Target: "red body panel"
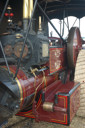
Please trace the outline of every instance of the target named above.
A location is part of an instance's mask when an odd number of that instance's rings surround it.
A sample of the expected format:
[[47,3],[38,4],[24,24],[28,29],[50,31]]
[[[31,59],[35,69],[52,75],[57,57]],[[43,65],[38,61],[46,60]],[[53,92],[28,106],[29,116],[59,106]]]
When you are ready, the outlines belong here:
[[[70,124],[70,123],[72,120],[75,114],[78,109],[80,104],[80,100],[78,94],[79,96],[80,91],[80,87],[76,85],[78,85],[78,83],[70,82],[66,84],[63,84],[59,81],[58,83],[56,80],[55,84],[50,85],[52,86],[47,87],[46,91],[44,90],[43,89],[42,96],[44,92],[45,96],[45,102],[46,102],[54,103],[54,110],[53,112],[49,111],[51,112],[43,110],[43,106],[42,108],[43,105],[42,98],[40,104],[38,108],[36,107],[37,103],[35,101],[33,104],[33,112],[35,116],[36,121],[45,121],[58,123],[62,124],[66,124],[66,125]],[[59,103],[55,104],[55,95],[58,94],[58,102]],[[54,91],[52,91],[52,89],[54,86]],[[73,100],[75,97],[75,101]],[[77,87],[76,88],[76,89],[73,88]],[[47,92],[51,91],[50,92],[50,93]]]
[[[44,71],[42,71],[38,74],[40,75],[32,76],[34,75],[28,76],[30,74],[27,74],[21,69],[20,68],[17,76],[16,81],[18,85],[20,93],[20,97],[21,101],[20,106],[20,110],[17,114],[17,115],[31,118],[35,118],[36,121],[42,121],[53,122],[68,125],[72,120],[75,114],[79,107],[80,103],[80,97],[79,99],[80,91],[80,84],[69,81],[69,77],[67,77],[68,79],[65,85],[58,78],[58,73],[54,73],[56,74],[50,76],[49,73],[49,69]],[[54,103],[53,104],[53,111],[45,111],[42,106],[43,106],[44,102]],[[10,66],[10,69],[11,73],[15,74],[16,70],[16,66]],[[7,69],[5,66],[1,67],[7,70]],[[38,98],[36,99],[35,97],[37,96]]]
[[50,69],[50,73],[52,73],[65,69],[65,65],[66,67],[65,62],[65,48],[64,47],[62,48],[58,48],[54,47],[56,48],[50,48],[50,61],[49,59],[50,67],[49,65]]
[[79,88],[71,95],[70,100],[70,122],[71,122],[73,118],[75,115],[75,114],[77,111],[80,105],[80,88]]

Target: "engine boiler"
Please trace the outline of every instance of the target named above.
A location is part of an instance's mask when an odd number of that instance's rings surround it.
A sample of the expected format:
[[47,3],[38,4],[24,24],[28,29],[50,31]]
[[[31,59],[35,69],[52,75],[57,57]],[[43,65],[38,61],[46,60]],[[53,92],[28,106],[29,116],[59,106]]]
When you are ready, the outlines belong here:
[[[35,1],[31,0],[23,0],[23,25],[19,25],[13,24],[13,16],[12,9],[9,5],[4,15],[7,17],[8,23],[7,32],[0,35],[0,124],[1,124],[10,118],[14,115],[22,116],[31,118],[35,118],[36,121],[42,121],[53,122],[62,124],[69,125],[78,109],[80,104],[80,83],[74,82],[74,78],[73,78],[75,66],[78,54],[81,47],[81,40],[80,33],[78,28],[72,28],[69,33],[68,39],[63,42],[62,37],[58,39],[59,38],[48,37],[43,30],[42,19],[41,13],[48,19],[47,14],[43,13],[42,9],[36,0]],[[33,27],[35,24],[33,20],[34,13],[37,7],[37,4],[41,11],[39,18],[39,25],[37,33]]]

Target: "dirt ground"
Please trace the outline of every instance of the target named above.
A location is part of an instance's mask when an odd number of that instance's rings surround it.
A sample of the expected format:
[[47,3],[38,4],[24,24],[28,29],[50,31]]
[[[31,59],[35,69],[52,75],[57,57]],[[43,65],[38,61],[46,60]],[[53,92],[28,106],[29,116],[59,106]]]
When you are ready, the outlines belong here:
[[9,120],[8,125],[3,126],[2,128],[85,128],[85,118],[80,118],[82,117],[75,116],[71,124],[69,125],[71,126],[66,126],[58,124],[53,123],[41,122],[38,123],[34,121],[36,120],[32,120],[28,118],[20,117],[13,117],[13,118]]

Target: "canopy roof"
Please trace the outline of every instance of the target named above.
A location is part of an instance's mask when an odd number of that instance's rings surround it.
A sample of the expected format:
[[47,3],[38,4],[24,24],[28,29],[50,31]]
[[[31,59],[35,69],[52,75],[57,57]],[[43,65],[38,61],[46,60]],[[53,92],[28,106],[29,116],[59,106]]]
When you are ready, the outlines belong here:
[[43,9],[44,8],[46,4],[46,12],[52,20],[54,18],[63,19],[64,15],[65,17],[70,16],[77,16],[75,17],[80,18],[84,16],[85,16],[85,0],[39,0],[41,5],[42,5]]
[[[45,11],[50,18],[51,19],[55,18],[62,19],[63,19],[63,17],[71,16],[75,16],[79,18],[83,17],[84,15],[85,17],[85,0],[38,0],[38,1]],[[16,12],[17,10],[21,11],[22,14],[22,8],[23,0],[10,0],[9,4],[12,5],[13,9],[14,7],[14,11],[16,7],[17,8]],[[2,12],[2,10],[3,6],[6,1],[7,0],[0,0],[0,12]]]

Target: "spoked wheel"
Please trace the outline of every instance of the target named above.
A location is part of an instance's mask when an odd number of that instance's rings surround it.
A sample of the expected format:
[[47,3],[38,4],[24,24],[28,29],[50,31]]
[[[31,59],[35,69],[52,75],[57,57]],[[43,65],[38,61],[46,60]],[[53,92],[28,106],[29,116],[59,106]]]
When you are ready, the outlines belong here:
[[78,54],[80,49],[81,49],[82,45],[80,33],[79,29],[76,27],[72,27],[70,30],[68,38],[67,42],[68,40],[67,47],[67,56],[68,66],[70,69],[74,69],[76,64]]

